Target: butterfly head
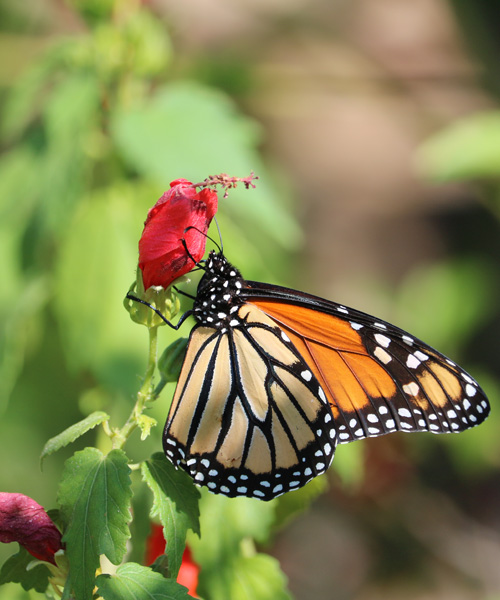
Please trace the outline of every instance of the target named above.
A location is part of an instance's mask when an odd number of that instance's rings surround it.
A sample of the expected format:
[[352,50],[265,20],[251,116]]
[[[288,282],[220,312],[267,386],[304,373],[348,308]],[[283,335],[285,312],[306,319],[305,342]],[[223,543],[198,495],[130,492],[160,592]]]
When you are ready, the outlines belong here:
[[194,317],[200,325],[219,329],[230,325],[234,326],[237,312],[239,308],[244,302],[240,297],[240,293],[243,286],[243,279],[239,271],[229,263],[223,254],[211,251],[205,263],[205,273],[199,282],[196,299],[193,308]]

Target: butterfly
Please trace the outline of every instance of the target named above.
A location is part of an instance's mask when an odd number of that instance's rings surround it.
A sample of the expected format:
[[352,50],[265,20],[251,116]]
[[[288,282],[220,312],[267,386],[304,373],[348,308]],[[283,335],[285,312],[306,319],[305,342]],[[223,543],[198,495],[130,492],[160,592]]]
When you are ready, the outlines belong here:
[[286,492],[298,489],[329,468],[337,445],[398,431],[409,432],[428,431],[435,433],[459,432],[480,424],[489,414],[488,400],[477,382],[456,364],[429,346],[395,326],[359,311],[309,294],[275,285],[245,280],[221,252],[211,251],[205,261],[192,310],[185,313],[176,327],[191,313],[197,321],[190,334],[184,361],[163,434],[164,452],[174,465],[185,470],[198,486],[205,486],[214,493],[270,500]]

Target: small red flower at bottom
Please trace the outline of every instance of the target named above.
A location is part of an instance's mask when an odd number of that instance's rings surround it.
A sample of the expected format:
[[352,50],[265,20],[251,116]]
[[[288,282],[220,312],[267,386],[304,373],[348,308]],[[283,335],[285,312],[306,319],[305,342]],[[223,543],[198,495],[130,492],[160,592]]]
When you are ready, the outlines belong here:
[[177,582],[187,588],[190,595],[197,598],[196,591],[198,583],[198,578],[200,569],[198,565],[194,562],[190,548],[186,546],[183,554],[181,566],[177,578]]
[[[198,192],[191,182],[184,179],[172,181],[170,190],[166,191],[158,201],[149,211],[139,243],[139,267],[142,272],[143,285],[145,290],[154,285],[166,288],[176,279],[188,272],[195,266],[193,259],[197,262],[201,260],[205,252],[206,234],[211,221],[217,210],[217,193],[207,187]],[[181,241],[185,240],[185,247]]]
[[[177,582],[187,588],[190,595],[197,598],[196,593],[200,568],[193,560],[191,552],[187,545],[183,554],[181,566],[177,578]],[[151,534],[149,536],[146,543],[146,549],[145,564],[150,565],[155,561],[158,556],[164,554],[165,550],[165,540],[163,536],[163,529],[161,525],[156,524],[152,524]]]
[[42,506],[29,497],[19,493],[0,493],[0,543],[17,542],[36,558],[56,565],[53,555],[62,548],[61,539],[61,534]]

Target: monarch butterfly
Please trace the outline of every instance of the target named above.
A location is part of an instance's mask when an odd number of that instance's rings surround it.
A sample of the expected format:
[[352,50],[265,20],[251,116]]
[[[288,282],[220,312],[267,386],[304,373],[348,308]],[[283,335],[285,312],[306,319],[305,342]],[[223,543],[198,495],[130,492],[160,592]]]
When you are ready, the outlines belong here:
[[459,432],[482,423],[489,413],[489,405],[484,393],[474,379],[451,360],[397,327],[359,311],[305,293],[274,285],[245,280],[221,252],[210,251],[192,308],[183,316],[176,327],[191,313],[197,322],[191,332],[184,361],[163,434],[163,444],[166,455],[176,467],[181,466],[200,486],[207,486],[210,491],[232,497],[245,496],[268,500],[301,487],[330,467],[337,444],[399,431]]

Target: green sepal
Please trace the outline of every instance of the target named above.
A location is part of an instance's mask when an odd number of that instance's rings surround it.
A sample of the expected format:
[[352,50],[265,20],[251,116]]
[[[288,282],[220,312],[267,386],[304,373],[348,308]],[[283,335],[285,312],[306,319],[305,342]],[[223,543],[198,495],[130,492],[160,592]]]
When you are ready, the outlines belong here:
[[[132,320],[149,328],[165,325],[165,320],[170,322],[178,313],[180,309],[180,302],[177,295],[172,287],[165,288],[158,286],[151,286],[145,291],[142,280],[142,272],[138,267],[136,280],[129,289],[128,293],[138,298],[141,302],[125,297],[124,302],[124,306],[129,313]],[[163,315],[163,319],[156,313],[154,309]]]

